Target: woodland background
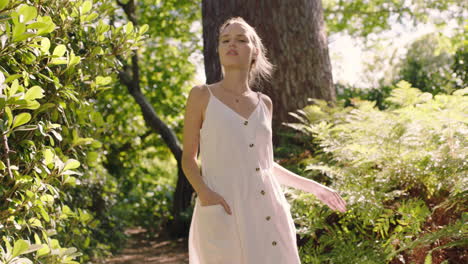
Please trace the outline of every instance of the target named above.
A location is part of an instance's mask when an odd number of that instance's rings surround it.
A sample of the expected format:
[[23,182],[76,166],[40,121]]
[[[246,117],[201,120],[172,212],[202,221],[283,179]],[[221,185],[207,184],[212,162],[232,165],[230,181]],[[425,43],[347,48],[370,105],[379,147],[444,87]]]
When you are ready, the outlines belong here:
[[[273,100],[276,111],[274,133],[275,159],[290,170],[338,190],[347,202],[349,210],[345,213],[334,212],[310,194],[284,187],[285,194],[292,207],[302,263],[467,263],[467,154],[468,150],[467,23],[467,3],[460,0],[436,1],[361,0],[229,1],[222,7],[219,1],[143,1],[0,0],[0,216],[0,263],[98,263],[122,250],[129,238],[124,230],[134,227],[145,228],[148,238],[162,233],[170,239],[187,238],[193,203],[193,192],[180,167],[183,116],[188,90],[201,82],[195,78],[198,64],[190,58],[203,51],[206,80],[210,83],[220,78],[219,67],[211,47],[218,25],[230,16],[242,16],[259,30],[275,64],[282,65],[269,83],[262,84],[262,88]],[[361,42],[366,50],[377,54],[364,71],[382,76],[369,88],[334,82],[327,40],[339,34],[346,35]],[[437,30],[414,40],[400,57],[389,51],[380,38],[395,22],[389,18],[436,25]],[[457,25],[450,37],[442,33],[449,21]]]

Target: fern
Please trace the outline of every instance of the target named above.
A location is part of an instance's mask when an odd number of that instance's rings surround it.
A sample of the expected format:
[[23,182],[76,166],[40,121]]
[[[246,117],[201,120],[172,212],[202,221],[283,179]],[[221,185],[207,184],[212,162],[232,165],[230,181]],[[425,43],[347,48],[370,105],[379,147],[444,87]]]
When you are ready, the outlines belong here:
[[[402,80],[387,99],[389,107],[384,110],[377,109],[375,103],[363,100],[353,100],[354,107],[329,107],[324,101],[313,99],[314,104],[306,107],[294,115],[302,123],[289,123],[285,124],[307,135],[319,149],[304,170],[313,177],[327,180],[346,199],[349,210],[345,215],[336,216],[322,204],[311,200],[295,208],[295,217],[303,235],[311,237],[315,244],[307,244],[300,250],[309,263],[381,263],[412,254],[411,250],[423,244],[432,246],[426,253],[426,262],[431,262],[431,251],[466,245],[466,230],[461,227],[466,218],[459,219],[467,204],[467,183],[466,178],[468,166],[468,121],[466,117],[468,110],[468,88],[456,91],[452,94],[438,94],[434,96],[422,92]],[[428,227],[440,225],[432,222],[436,210],[445,210],[451,219],[458,219],[455,224],[445,224],[433,234]],[[440,245],[432,244],[442,238],[448,242]],[[295,199],[302,200],[305,196],[298,195]]]

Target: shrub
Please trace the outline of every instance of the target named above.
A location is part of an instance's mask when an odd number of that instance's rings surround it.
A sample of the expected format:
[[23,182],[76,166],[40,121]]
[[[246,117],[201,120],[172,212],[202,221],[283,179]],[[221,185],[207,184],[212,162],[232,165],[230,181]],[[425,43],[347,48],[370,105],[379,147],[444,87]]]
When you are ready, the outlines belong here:
[[[144,30],[135,31],[131,23],[115,28],[106,24],[103,19],[113,11],[111,1],[104,0],[94,4],[90,1],[72,1],[50,0],[46,5],[40,1],[2,0],[0,4],[0,128],[2,135],[0,189],[0,263],[77,263],[77,257],[82,256],[82,261],[88,260],[91,254],[106,254],[108,246],[100,242],[113,236],[111,231],[102,238],[94,234],[104,234],[102,221],[113,222],[111,218],[98,219],[92,209],[95,205],[93,190],[105,195],[101,183],[106,180],[99,165],[100,157],[97,151],[101,148],[101,143],[94,138],[102,124],[102,117],[92,109],[93,98],[96,92],[107,87],[113,79],[108,74],[113,72],[116,56],[124,56],[138,45]],[[106,201],[112,203],[112,197]]]
[[[337,189],[347,201],[349,211],[342,215],[326,209],[311,196],[292,191],[294,215],[299,228],[299,233],[306,242],[301,248],[301,255],[306,263],[405,263],[446,259],[456,262],[466,258],[466,234],[466,229],[463,225],[468,217],[464,206],[467,202],[466,191],[468,132],[466,113],[468,113],[468,88],[458,90],[451,94],[440,94],[433,96],[413,87],[405,81],[400,81],[386,100],[389,107],[385,110],[376,109],[374,102],[356,99],[350,107],[329,108],[324,101],[313,99],[314,104],[292,114],[302,122],[286,124],[308,135],[317,147],[313,152],[313,156],[303,161],[309,163],[304,172],[309,177],[319,179],[327,178],[333,188]],[[460,254],[450,254],[453,250]]]

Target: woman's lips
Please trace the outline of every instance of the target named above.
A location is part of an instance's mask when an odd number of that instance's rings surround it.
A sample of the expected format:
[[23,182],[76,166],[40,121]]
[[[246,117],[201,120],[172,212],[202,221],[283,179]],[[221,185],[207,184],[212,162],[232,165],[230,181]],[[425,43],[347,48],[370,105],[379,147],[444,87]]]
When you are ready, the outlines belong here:
[[226,53],[228,55],[238,55],[238,54],[235,50],[231,50]]

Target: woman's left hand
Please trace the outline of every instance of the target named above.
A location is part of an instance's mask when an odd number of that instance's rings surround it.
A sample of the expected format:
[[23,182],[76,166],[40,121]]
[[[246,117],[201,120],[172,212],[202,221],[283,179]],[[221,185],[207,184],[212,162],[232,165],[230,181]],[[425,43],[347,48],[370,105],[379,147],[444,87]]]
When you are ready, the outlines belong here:
[[342,212],[346,212],[346,203],[343,199],[336,191],[332,189],[322,185],[322,187],[320,188],[314,193],[316,197],[332,209],[335,210]]

